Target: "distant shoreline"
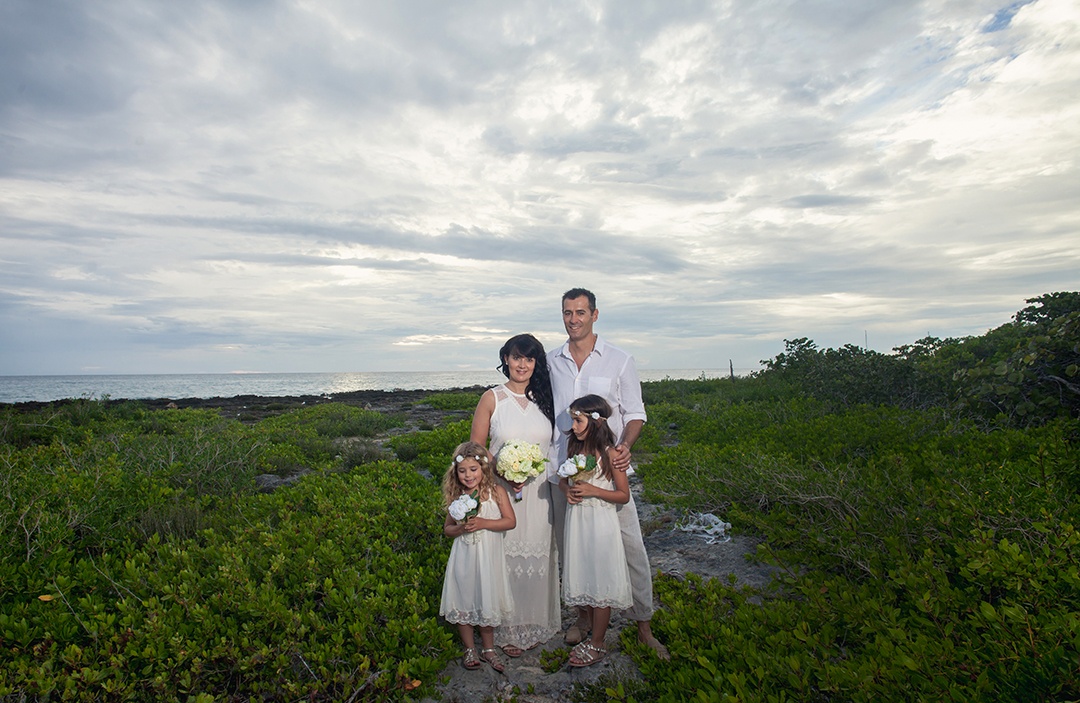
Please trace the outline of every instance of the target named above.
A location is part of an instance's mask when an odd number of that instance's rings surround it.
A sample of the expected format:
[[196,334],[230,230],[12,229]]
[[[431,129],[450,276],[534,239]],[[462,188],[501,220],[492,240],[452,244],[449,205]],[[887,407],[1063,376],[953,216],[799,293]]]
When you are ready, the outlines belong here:
[[[410,391],[435,392],[478,386],[490,387],[502,382],[505,377],[493,368],[486,370],[439,372],[415,372],[236,374],[146,374],[67,376],[0,376],[0,404],[54,401],[68,399],[119,399],[149,401],[165,398],[178,402],[196,399],[220,402],[238,397],[290,398],[330,396],[347,400],[353,393]],[[729,371],[690,369],[638,369],[642,382],[727,376]]]
[[[254,420],[292,410],[328,403],[339,403],[384,413],[409,413],[426,397],[438,393],[472,393],[479,396],[490,386],[476,385],[451,389],[362,390],[320,395],[264,396],[247,394],[228,397],[131,399],[109,398],[103,401],[108,406],[132,403],[157,411],[176,409],[201,409],[216,410],[226,417],[241,417],[246,420]],[[27,401],[11,403],[0,402],[0,408],[11,407],[19,411],[31,411],[85,401],[79,398],[68,398],[49,401]]]

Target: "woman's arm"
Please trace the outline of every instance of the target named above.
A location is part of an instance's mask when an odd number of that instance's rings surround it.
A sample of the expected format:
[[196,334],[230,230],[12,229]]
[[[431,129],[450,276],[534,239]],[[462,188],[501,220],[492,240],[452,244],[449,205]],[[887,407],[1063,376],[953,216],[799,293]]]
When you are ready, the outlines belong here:
[[495,408],[495,399],[493,390],[489,389],[482,396],[475,409],[470,434],[470,440],[487,447],[490,429],[491,418]]

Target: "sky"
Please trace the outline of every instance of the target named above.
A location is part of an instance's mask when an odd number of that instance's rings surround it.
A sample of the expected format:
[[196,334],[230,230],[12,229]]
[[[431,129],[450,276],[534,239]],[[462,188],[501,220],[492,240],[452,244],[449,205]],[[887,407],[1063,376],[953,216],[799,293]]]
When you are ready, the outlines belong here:
[[1080,6],[1075,0],[870,0],[458,1],[253,0],[2,0],[0,12],[0,375],[131,373],[433,371],[492,368],[505,338],[530,331],[549,348],[563,343],[560,295],[581,285],[598,296],[596,332],[631,352],[642,369],[753,369],[784,350],[784,340],[808,337],[823,349],[851,344],[887,353],[921,338],[978,335],[1007,322],[1029,297],[1080,289]]

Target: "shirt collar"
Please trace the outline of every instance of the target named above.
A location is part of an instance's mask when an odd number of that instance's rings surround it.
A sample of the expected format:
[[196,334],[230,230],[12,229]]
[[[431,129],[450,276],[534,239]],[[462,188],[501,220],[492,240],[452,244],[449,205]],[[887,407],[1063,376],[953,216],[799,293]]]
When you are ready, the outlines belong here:
[[[596,339],[592,352],[603,357],[606,346],[606,343],[598,333]],[[573,358],[569,350],[569,339],[559,348],[558,354],[566,358]]]

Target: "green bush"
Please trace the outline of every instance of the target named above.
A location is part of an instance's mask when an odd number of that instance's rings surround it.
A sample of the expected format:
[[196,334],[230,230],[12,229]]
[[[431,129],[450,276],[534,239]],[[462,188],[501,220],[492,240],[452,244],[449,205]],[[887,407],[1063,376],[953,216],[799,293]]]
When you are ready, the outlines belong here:
[[479,402],[481,394],[466,392],[445,392],[441,393],[435,393],[427,396],[420,402],[436,409],[451,411],[473,411]]
[[88,558],[61,551],[50,556],[46,578],[18,570],[0,615],[4,676],[0,681],[0,696],[175,700],[200,695],[231,698],[268,697],[273,699],[366,700],[402,699],[413,681],[432,684],[453,650],[451,632],[437,620],[437,600],[449,542],[439,538],[442,522],[436,492],[407,465],[383,462],[347,474],[321,475],[268,495],[248,495],[219,510],[217,525],[188,540],[152,540]]
[[451,463],[453,452],[457,445],[469,439],[471,428],[471,419],[448,423],[442,427],[427,431],[398,436],[391,439],[389,443],[400,459],[411,456],[410,462],[419,469],[439,481]]
[[1080,523],[1076,478],[1080,457],[1080,422],[1063,419],[1021,429],[999,427],[989,432],[979,423],[939,410],[916,410],[880,405],[846,405],[814,397],[738,401],[718,389],[713,398],[692,390],[650,407],[650,422],[660,425],[660,448],[641,472],[647,497],[677,506],[720,513],[737,527],[763,539],[757,557],[779,568],[781,578],[767,591],[740,590],[715,580],[658,578],[655,592],[664,605],[653,625],[675,654],[672,662],[658,662],[638,647],[629,628],[622,637],[651,686],[637,700],[679,701],[692,689],[701,701],[1072,700],[1080,693],[1080,558],[1076,525]]

